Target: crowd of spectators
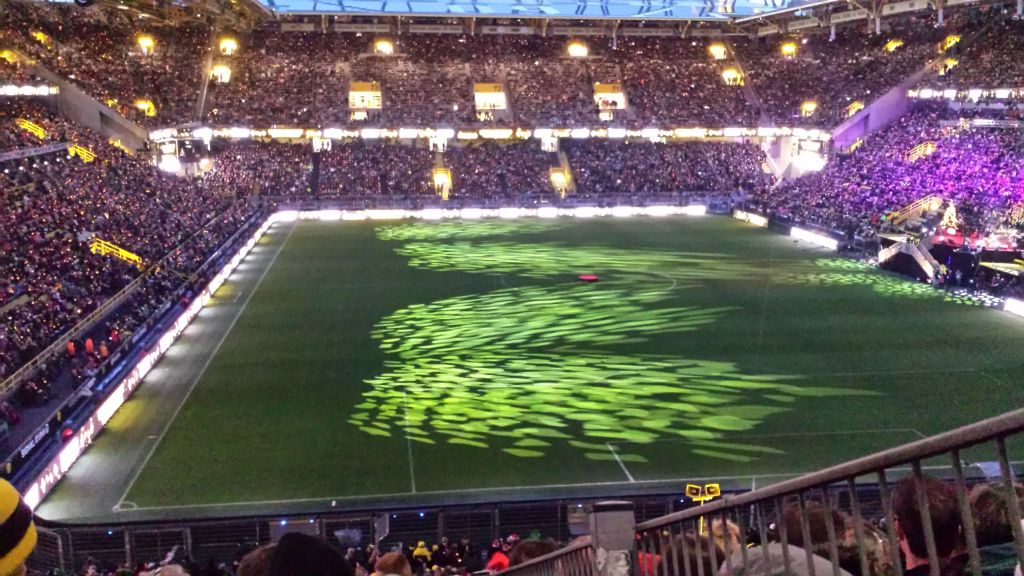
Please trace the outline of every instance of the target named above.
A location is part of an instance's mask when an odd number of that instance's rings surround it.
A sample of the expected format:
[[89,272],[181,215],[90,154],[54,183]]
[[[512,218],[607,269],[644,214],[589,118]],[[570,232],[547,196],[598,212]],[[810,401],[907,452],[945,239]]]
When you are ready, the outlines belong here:
[[140,562],[133,566],[123,563],[111,563],[90,556],[85,559],[82,573],[88,576],[152,576],[157,570],[161,574],[173,576],[283,576],[287,574],[313,576],[459,576],[486,571],[492,573],[500,572],[557,550],[561,544],[551,538],[544,538],[536,531],[524,538],[516,534],[494,540],[489,546],[477,546],[466,536],[453,541],[444,536],[430,546],[423,539],[410,546],[391,545],[356,547],[340,547],[301,533],[286,533],[275,542],[258,547],[245,546],[232,558],[198,562],[188,556],[182,547],[174,546],[161,558]]
[[[739,526],[715,520],[708,536],[688,532],[675,537],[677,550],[686,545],[690,554],[676,553],[674,560],[680,573],[732,576],[760,574],[792,574],[798,576],[835,573],[845,576],[884,576],[897,573],[893,558],[899,558],[901,572],[909,576],[923,576],[931,572],[927,540],[928,529],[921,518],[921,497],[926,498],[939,574],[946,576],[958,576],[968,573],[969,554],[956,491],[952,484],[926,477],[918,484],[914,477],[904,477],[892,490],[891,500],[898,550],[892,550],[884,528],[878,523],[848,515],[840,508],[812,499],[785,505],[765,536],[767,550],[755,545],[741,552]],[[1018,561],[1013,541],[1009,493],[1003,484],[977,484],[969,493],[968,500],[983,573],[1004,576],[1012,575]],[[659,565],[667,559],[652,553],[640,553],[638,560],[640,576],[659,574]],[[1024,497],[1024,487],[1015,487],[1018,501]],[[753,536],[748,532],[747,541],[759,542],[755,529]],[[840,565],[834,573],[831,559],[834,555]],[[660,549],[669,550],[667,541]],[[694,553],[699,544],[702,553]]]
[[[104,143],[98,136],[83,129],[73,137],[97,155],[90,163],[63,150],[0,163],[0,316],[0,380],[7,377],[137,278],[142,278],[140,289],[98,328],[78,342],[69,342],[66,356],[43,367],[21,390],[20,399],[31,405],[48,399],[50,386],[69,374],[76,383],[89,377],[109,354],[175,292],[208,256],[253,213],[245,203],[234,204],[202,185],[161,173],[142,158],[137,158]],[[95,236],[141,256],[145,268],[162,261],[159,267],[145,272],[126,262],[89,252],[89,240]],[[59,141],[63,121],[47,115],[48,127]]]
[[216,195],[229,197],[268,196],[301,196],[310,192],[310,146],[275,142],[243,141],[229,144],[222,150],[215,150],[213,168],[203,174],[203,186]]
[[[799,221],[822,225],[849,236],[866,239],[872,238],[884,216],[930,194],[937,194],[954,205],[969,231],[985,230],[1001,214],[1024,199],[1024,139],[1018,129],[972,128],[961,125],[942,126],[940,120],[951,117],[949,109],[944,103],[922,105],[883,130],[869,136],[852,154],[836,156],[822,171],[788,181],[753,196],[770,213]],[[911,151],[925,143],[935,143],[935,151],[917,158],[912,158]]]
[[576,196],[583,198],[633,198],[672,192],[741,192],[751,193],[763,190],[771,181],[771,176],[763,169],[764,153],[754,144],[723,142],[698,142],[664,143],[588,140],[567,142],[565,146],[576,188]]
[[[374,55],[370,38],[319,32],[283,33],[277,30],[256,31],[237,57],[238,82],[212,87],[207,117],[221,123],[348,125],[347,91],[351,82],[377,82],[381,87],[383,111],[371,116],[371,122],[405,125],[468,125],[476,122],[472,89],[475,82],[504,83],[516,119],[523,125],[588,126],[598,124],[594,82],[621,84],[632,112],[616,116],[620,124],[640,127],[651,124],[716,126],[755,125],[759,109],[747,101],[741,86],[727,85],[722,78],[723,69],[737,66],[733,60],[713,61],[707,50],[712,41],[653,38],[624,38],[611,45],[607,38],[589,39],[590,57],[579,60],[565,56],[565,39],[515,35],[481,36],[412,35],[395,42],[395,55]],[[840,30],[835,39],[816,33],[797,37],[731,41],[764,108],[778,124],[831,126],[843,121],[852,102],[868,103],[936,58],[939,40],[959,24],[952,22],[942,29],[910,17],[907,22],[887,23],[884,34],[868,35],[860,28]],[[793,41],[798,49],[792,58],[782,57],[780,45]],[[817,102],[817,112],[804,118],[800,105],[805,101]],[[885,45],[895,38],[903,43],[889,52]]]
[[227,64],[233,70],[228,84],[210,83],[205,104],[204,118],[213,124],[262,126],[285,125],[338,125],[347,121],[350,68],[358,55],[367,51],[370,45],[369,39],[349,35],[312,32],[289,32],[256,30],[247,39],[239,38],[239,52],[231,57],[219,56],[216,60]]
[[[92,135],[78,129],[75,124],[56,113],[49,104],[35,98],[0,98],[0,154],[18,149],[31,148],[48,144],[64,142],[86,144],[95,144],[96,140]],[[19,119],[29,121],[44,132],[39,134],[17,125]]]
[[542,151],[535,141],[512,144],[484,143],[477,145],[448,147],[444,155],[445,164],[452,170],[453,199],[469,199],[485,203],[519,198],[550,199],[555,194],[549,176],[549,168],[560,165],[556,154]]
[[[561,167],[558,154],[544,151],[536,140],[513,142],[485,141],[449,145],[443,152],[401,142],[360,140],[345,143],[335,142],[317,156],[308,144],[241,142],[232,144],[212,157],[212,168],[202,176],[205,187],[216,194],[235,196],[314,197],[351,202],[368,206],[416,206],[440,196],[433,179],[433,168],[446,168],[451,171],[450,200],[458,204],[497,205],[548,203],[558,200],[558,192],[551,180],[551,168]],[[764,171],[764,154],[755,144],[718,142],[652,143],[648,141],[561,141],[567,153],[571,175],[566,192],[571,201],[638,202],[685,193],[747,193],[760,190],[771,183],[772,177]]]
[[[868,34],[860,27],[838,29],[833,40],[825,30],[791,37],[772,36],[733,44],[739,52],[747,82],[751,83],[764,109],[778,125],[836,126],[849,115],[849,107],[855,102],[869,104],[939,56],[938,45],[942,38],[962,28],[952,16],[944,27],[934,27],[934,15],[883,20],[885,28],[881,34]],[[816,110],[806,117],[801,105],[805,102],[816,102]],[[795,54],[783,55],[782,48],[786,43],[795,46]],[[885,46],[891,41],[902,41],[900,46],[887,50]]]
[[[315,126],[368,125],[463,126],[477,123],[473,83],[502,83],[518,124],[530,126],[592,126],[599,123],[594,82],[621,84],[630,108],[615,114],[615,122],[631,127],[699,125],[713,127],[757,124],[762,112],[779,125],[834,126],[846,118],[855,101],[866,105],[940,56],[940,43],[949,34],[962,34],[962,43],[947,52],[961,62],[937,81],[961,87],[1008,87],[1020,77],[1021,23],[997,13],[996,9],[974,8],[948,14],[944,26],[934,26],[934,14],[884,19],[881,34],[871,34],[859,25],[838,28],[833,38],[825,29],[813,29],[800,35],[729,39],[726,59],[712,60],[707,48],[718,39],[588,37],[589,57],[569,58],[565,38],[524,35],[467,36],[415,34],[393,39],[394,54],[375,54],[373,36],[329,31],[283,32],[278,22],[240,36],[237,55],[215,54],[214,62],[226,64],[233,70],[228,84],[210,83],[202,116],[213,124],[258,126],[287,125]],[[163,126],[194,120],[201,86],[200,70],[210,43],[210,29],[201,25],[160,26],[131,12],[98,7],[86,10],[13,0],[0,16],[0,44],[10,44],[145,126]],[[382,106],[365,120],[351,119],[348,94],[353,82],[373,82],[380,86]],[[739,66],[752,90],[723,82],[722,70]],[[141,32],[154,37],[155,50],[143,55],[136,39]],[[138,99],[154,102],[155,117],[135,105]],[[4,65],[0,75],[22,75],[16,66]],[[781,45],[794,43],[795,53],[783,56]],[[513,115],[483,121],[511,124]],[[808,114],[801,104],[814,101],[816,109]]]
[[[126,11],[98,6],[83,10],[76,5],[9,0],[0,11],[0,42],[18,50],[84,90],[90,96],[107,103],[123,115],[147,127],[171,125],[194,120],[200,88],[200,72],[210,35],[208,28],[198,25],[161,26]],[[151,54],[143,54],[138,41],[139,35],[151,36],[155,43]],[[155,115],[149,115],[135,105],[138,100],[148,100],[155,106]]]
[[[20,86],[32,84],[37,84],[39,79],[35,75],[30,72],[29,67],[18,61],[17,57],[12,54],[3,53],[0,57],[0,85],[15,85]],[[0,29],[0,50],[3,50],[2,46],[7,43],[7,31]]]
[[735,126],[756,126],[758,121],[756,108],[750,106],[738,85],[726,85],[721,74],[729,65],[711,59],[708,50],[709,42],[635,38],[619,40],[617,52],[624,63],[624,88],[637,117],[649,125],[662,126],[696,125],[710,127]]
[[368,202],[381,201],[391,203],[438,194],[433,187],[432,170],[435,164],[435,154],[426,148],[370,141],[333,146],[331,150],[321,153],[319,180],[319,195],[324,198],[339,198],[363,200]]
[[[964,90],[977,89],[1024,88],[1024,65],[1021,61],[1020,54],[1024,53],[1024,20],[1005,17],[993,17],[975,22],[972,28],[979,29],[970,38],[964,38],[961,45],[954,46],[950,53],[957,61],[956,65],[945,70],[945,74],[925,81],[922,86],[946,88],[950,87]],[[997,7],[990,10],[995,13]]]

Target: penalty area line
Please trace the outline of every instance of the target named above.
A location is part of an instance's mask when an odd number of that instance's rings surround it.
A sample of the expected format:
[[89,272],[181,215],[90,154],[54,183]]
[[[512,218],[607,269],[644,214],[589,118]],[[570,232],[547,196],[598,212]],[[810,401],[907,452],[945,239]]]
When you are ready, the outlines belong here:
[[236,315],[226,329],[202,367],[199,373],[191,383],[179,404],[161,431],[140,465],[136,469],[121,496],[113,508],[115,512],[122,510],[128,495],[165,436],[201,379],[238,321],[242,316],[252,298],[275,263],[296,228],[293,224],[284,240],[278,248],[271,260],[242,304]]

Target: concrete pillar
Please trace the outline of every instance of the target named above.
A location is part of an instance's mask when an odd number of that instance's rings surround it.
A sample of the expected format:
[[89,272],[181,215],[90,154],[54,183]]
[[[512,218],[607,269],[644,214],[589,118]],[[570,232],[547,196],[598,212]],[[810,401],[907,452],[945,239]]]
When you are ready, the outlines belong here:
[[636,523],[633,503],[625,501],[608,501],[594,504],[589,514],[590,534],[595,553],[597,568],[597,576],[629,576],[632,556],[635,545],[635,529]]

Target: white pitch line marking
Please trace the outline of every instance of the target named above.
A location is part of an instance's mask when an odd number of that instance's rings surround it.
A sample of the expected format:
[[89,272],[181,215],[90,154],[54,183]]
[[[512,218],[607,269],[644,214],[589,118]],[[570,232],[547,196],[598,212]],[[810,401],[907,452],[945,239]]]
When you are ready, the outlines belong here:
[[636,481],[630,472],[627,467],[618,454],[614,446],[609,442],[606,445],[613,456],[630,482],[635,483]]
[[[460,493],[472,493],[502,491],[525,491],[555,488],[581,488],[607,486],[629,486],[630,482],[610,481],[608,482],[580,483],[493,487],[428,491],[396,493],[373,494],[339,497],[320,497],[291,499],[199,504],[144,507],[138,507],[134,510],[145,511],[241,507],[248,507],[264,505],[295,504],[317,502],[345,501],[363,499],[400,497],[406,496],[442,495]],[[633,485],[648,484],[668,484],[684,482],[693,482],[716,481],[720,482],[775,478],[793,478],[819,470],[785,473],[732,476],[720,476],[667,478],[647,480],[637,480]],[[922,466],[922,470],[947,470],[952,468],[948,464],[947,465]],[[895,467],[886,471],[911,471],[910,467]],[[1022,465],[1024,461],[1012,461],[1011,465]]]
[[186,403],[198,382],[199,382],[237,322],[242,316],[247,306],[267,275],[297,226],[293,225],[285,239],[281,244],[268,265],[264,270],[253,289],[243,303],[238,313],[221,337],[213,351],[204,364],[200,372],[190,385],[186,393],[148,452],[141,465],[137,467],[125,490],[115,505],[115,509],[120,509],[131,489],[155,452],[173,423]]
[[411,491],[414,495],[416,492],[416,487],[414,467],[412,441],[409,434],[408,403],[407,393],[403,391],[404,428],[407,446],[408,456]]

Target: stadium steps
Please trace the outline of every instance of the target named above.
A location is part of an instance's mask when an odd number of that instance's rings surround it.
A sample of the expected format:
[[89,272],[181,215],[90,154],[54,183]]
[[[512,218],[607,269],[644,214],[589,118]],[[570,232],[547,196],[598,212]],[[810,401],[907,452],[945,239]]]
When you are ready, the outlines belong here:
[[[856,138],[865,138],[869,135],[883,129],[899,118],[912,107],[906,92],[915,87],[924,79],[936,77],[939,63],[943,61],[947,55],[943,53],[926,63],[923,67],[877,98],[832,130],[832,139],[837,148],[846,148],[855,141],[854,137],[843,137],[844,132],[852,128],[851,132],[856,134]],[[983,37],[990,27],[995,25],[991,22],[961,39],[959,43],[960,49],[977,39]],[[882,119],[866,119],[877,108],[881,113]],[[900,109],[897,114],[885,114],[890,109]],[[863,130],[855,129],[859,126],[864,126]]]
[[72,121],[95,131],[107,138],[119,140],[127,147],[136,150],[142,148],[148,139],[149,133],[145,128],[126,118],[105,104],[89,95],[76,85],[53,72],[37,61],[16,50],[13,50],[22,61],[32,62],[30,72],[50,83],[56,84],[60,89],[56,97],[58,108],[65,117]]
[[570,176],[568,180],[568,187],[567,194],[575,194],[576,190],[575,179],[568,157],[563,150],[559,149],[557,153],[559,160],[560,167]]
[[205,106],[210,80],[213,63],[213,55],[216,48],[217,38],[220,33],[220,29],[213,29],[211,33],[207,49],[207,53],[203,61],[199,83],[199,89],[193,119],[201,122],[204,116]]
[[725,44],[733,63],[739,70],[744,81],[742,88],[742,92],[748,104],[752,107],[757,110],[760,124],[767,126],[774,126],[774,122],[770,115],[765,108],[759,96],[751,83],[746,81],[748,77],[743,63],[740,59],[737,52],[729,41],[725,39]]
[[881,249],[878,254],[878,265],[889,270],[894,268],[898,271],[906,271],[911,259],[916,265],[918,278],[931,280],[939,270],[939,264],[929,252],[918,245],[908,242],[898,242],[888,247]]

